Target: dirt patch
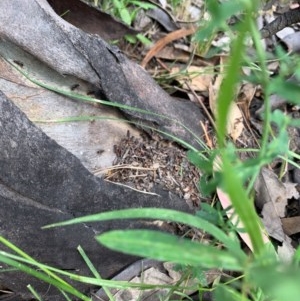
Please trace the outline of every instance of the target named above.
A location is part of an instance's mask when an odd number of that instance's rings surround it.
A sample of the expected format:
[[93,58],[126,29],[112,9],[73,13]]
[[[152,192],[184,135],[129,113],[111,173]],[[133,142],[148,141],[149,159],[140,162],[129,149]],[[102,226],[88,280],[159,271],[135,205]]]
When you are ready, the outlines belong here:
[[200,177],[200,171],[188,161],[186,151],[175,143],[166,140],[157,136],[150,137],[144,134],[139,137],[134,137],[128,132],[126,137],[123,138],[119,144],[114,147],[116,158],[114,162],[114,166],[107,171],[105,179],[110,181],[122,183],[139,190],[147,192],[151,192],[152,188],[155,183],[162,185],[165,189],[175,193],[186,201],[191,207],[199,207],[201,200],[200,193],[198,189],[198,185]]

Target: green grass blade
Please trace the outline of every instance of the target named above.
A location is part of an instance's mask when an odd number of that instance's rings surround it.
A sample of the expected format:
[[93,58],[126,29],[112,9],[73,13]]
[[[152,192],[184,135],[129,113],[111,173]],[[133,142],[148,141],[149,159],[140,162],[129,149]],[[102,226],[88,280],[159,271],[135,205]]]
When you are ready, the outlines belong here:
[[[75,122],[86,121],[103,120],[120,121],[140,126],[140,123],[134,121],[130,121],[126,119],[117,118],[104,116],[75,116],[73,117],[69,117],[60,119],[48,120],[33,120],[31,121],[42,123],[51,123],[56,122],[54,123]],[[195,152],[205,159],[207,158],[203,155],[204,151],[203,152],[199,152],[196,148],[191,145],[183,140],[173,135],[155,128],[147,125],[143,125],[143,128],[149,129],[168,137],[169,138],[174,141],[177,142],[188,149]],[[206,146],[203,147],[206,148]]]
[[238,241],[234,241],[229,237],[224,232],[214,225],[202,218],[186,213],[180,212],[173,210],[169,209],[153,208],[139,208],[137,209],[127,209],[101,213],[77,218],[63,222],[57,223],[43,227],[45,229],[53,227],[70,225],[79,223],[94,222],[105,221],[115,219],[123,219],[142,218],[157,219],[171,221],[186,224],[186,225],[200,229],[210,234],[225,245],[228,249],[235,253],[240,259],[244,259],[246,255],[243,252],[240,248]]
[[[52,271],[74,280],[88,284],[96,285],[100,287],[118,288],[123,289],[130,288],[153,289],[158,286],[155,284],[145,284],[141,287],[141,283],[132,283],[125,281],[116,281],[103,279],[99,279],[94,277],[88,277],[75,274],[49,266],[39,263],[35,261],[33,262],[29,260],[23,258],[0,250],[0,255],[4,257],[0,257],[0,262],[4,262],[3,258],[9,259],[19,263],[23,263],[34,266],[35,268],[40,270],[43,269],[47,269],[48,271]],[[158,288],[172,288],[172,285],[163,285]],[[63,286],[57,286],[58,289],[62,289]],[[73,287],[69,285],[69,289],[72,289]],[[18,270],[17,268],[13,270]],[[29,266],[24,265],[27,267]]]
[[233,44],[233,49],[229,59],[228,67],[226,71],[227,75],[223,79],[221,88],[218,95],[217,102],[217,114],[216,123],[218,142],[221,148],[225,146],[225,141],[227,125],[227,121],[229,112],[231,106],[231,102],[234,101],[236,91],[235,91],[237,82],[238,83],[240,76],[241,63],[244,49],[244,40],[246,33],[246,25],[242,26],[237,39]]
[[87,301],[91,301],[91,299],[83,294],[81,293],[73,287],[69,285],[55,279],[48,275],[43,272],[42,272],[35,270],[28,266],[18,261],[12,259],[7,256],[6,252],[1,252],[0,250],[0,262],[4,263],[10,266],[14,267],[23,272],[43,281],[44,282],[52,285],[81,299],[82,300]]
[[29,284],[28,286],[27,284],[27,287],[28,289],[37,301],[42,301],[42,298],[40,296],[33,287]]
[[253,247],[255,253],[260,253],[264,249],[264,245],[258,218],[253,202],[249,199],[246,191],[241,180],[234,171],[234,169],[228,160],[227,156],[223,156],[223,169],[224,175],[222,179],[222,184],[225,191],[230,195],[230,199],[234,207],[235,211],[243,223],[246,231],[249,234]]
[[[4,244],[7,247],[12,250],[17,254],[18,254],[22,257],[33,263],[33,262],[38,263],[37,261],[26,253],[24,252],[16,246],[4,238],[5,237],[0,236],[0,243]],[[50,271],[46,268],[45,267],[41,267],[42,270],[47,274],[63,284],[64,286],[68,286],[71,287],[68,283],[59,277],[55,274]]]
[[[174,285],[173,284],[167,285],[149,284],[145,283],[139,283],[124,281],[104,280],[103,278],[102,280],[91,277],[87,277],[73,274],[71,278],[73,280],[96,286],[100,286],[99,287],[104,285],[111,288],[116,289],[125,289],[132,288],[141,290],[158,289],[174,289]],[[176,289],[181,290],[194,290],[197,285],[188,286],[185,284],[181,286],[179,284]]]
[[[97,270],[88,257],[85,252],[82,248],[81,246],[77,246],[79,247],[77,248],[80,254],[84,260],[90,270],[95,277],[96,278],[101,280],[102,278]],[[114,301],[114,299],[112,295],[106,286],[102,286],[102,287],[106,294],[109,298],[110,301]]]
[[59,289],[61,293],[67,301],[72,301],[68,295],[63,291],[60,289]]
[[[138,108],[126,105],[121,104],[116,102],[101,100],[69,91],[64,90],[44,83],[31,77],[28,73],[21,69],[15,64],[10,61],[6,61],[10,64],[19,72],[24,76],[30,81],[35,84],[43,88],[48,90],[70,98],[85,102],[99,103],[104,105],[126,110],[135,111],[144,114],[145,116],[150,115],[154,116],[175,122],[179,126],[183,128],[192,135],[201,147],[205,149],[208,149],[202,140],[191,130],[182,123],[175,120],[170,117]],[[157,131],[167,135],[171,135],[162,131]],[[139,124],[140,126],[144,126],[143,124]],[[188,143],[185,143],[185,147],[186,145]]]
[[156,231],[144,230],[116,230],[108,232],[96,237],[97,241],[109,248],[130,254],[165,261],[170,261],[175,263],[205,268],[221,268],[237,271],[243,271],[245,262],[240,262],[236,256],[232,253],[209,245],[205,245],[185,239],[176,237],[177,236]]

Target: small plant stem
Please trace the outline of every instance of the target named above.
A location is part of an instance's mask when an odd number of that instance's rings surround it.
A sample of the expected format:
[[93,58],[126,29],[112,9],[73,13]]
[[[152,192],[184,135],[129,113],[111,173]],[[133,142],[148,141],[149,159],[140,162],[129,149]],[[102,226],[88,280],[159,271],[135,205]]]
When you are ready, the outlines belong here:
[[[28,260],[33,262],[37,262],[36,260],[24,252],[16,246],[4,238],[5,237],[0,236],[0,242],[18,254],[22,257]],[[70,284],[69,284],[61,278],[52,272],[47,269],[42,268],[43,272],[56,280],[69,287],[72,288]]]
[[[95,277],[96,278],[100,280],[102,279],[102,278],[99,273],[90,260],[81,246],[77,246],[79,247],[77,248],[80,254],[91,271]],[[104,291],[108,297],[110,301],[114,301],[114,299],[110,291],[109,290],[106,286],[102,286],[102,287]]]
[[239,27],[239,34],[236,39],[232,44],[232,49],[225,77],[222,83],[218,97],[217,108],[217,118],[216,122],[218,143],[220,148],[223,149],[222,154],[222,169],[224,174],[223,179],[223,186],[230,197],[233,206],[236,212],[239,216],[244,225],[245,229],[249,235],[253,246],[254,254],[260,254],[264,247],[264,245],[256,213],[253,205],[243,187],[243,184],[241,180],[236,174],[226,151],[226,140],[225,142],[226,133],[227,117],[230,109],[230,105],[233,100],[235,93],[235,87],[239,79],[241,64],[243,56],[245,52],[245,45],[244,41],[250,25],[252,22],[252,12],[255,11],[253,5],[249,1],[249,6],[246,11],[245,18]]
[[216,123],[218,143],[220,148],[224,148],[226,143],[225,142],[227,123],[227,118],[230,108],[230,104],[234,97],[235,93],[235,87],[238,82],[241,64],[242,56],[245,47],[244,42],[247,27],[243,24],[242,24],[239,35],[233,43],[232,51],[230,57],[227,70],[227,76],[224,78],[217,101],[217,116]]
[[30,291],[36,300],[41,301],[42,301],[42,300],[40,296],[33,287],[29,284],[30,285],[27,285],[28,290]]
[[261,147],[260,157],[264,157],[267,150],[267,147],[269,135],[269,131],[271,115],[270,93],[269,84],[269,77],[266,65],[266,55],[261,43],[261,38],[259,33],[253,20],[251,20],[250,25],[250,29],[254,43],[256,48],[261,69],[261,77],[260,81],[264,91],[264,122],[262,138]]
[[[208,148],[204,143],[192,130],[187,127],[182,123],[175,120],[170,117],[149,111],[135,107],[133,107],[126,105],[110,101],[93,98],[61,89],[44,83],[31,77],[28,73],[24,71],[19,68],[15,64],[8,60],[6,61],[10,64],[30,81],[35,84],[47,90],[58,93],[58,94],[73,98],[80,101],[85,102],[90,102],[97,103],[108,106],[115,107],[121,109],[130,110],[145,114],[145,116],[150,115],[156,116],[164,119],[174,121],[175,123],[183,128],[193,136],[200,146],[207,150]],[[153,130],[169,137],[171,137],[178,142],[183,144],[187,149],[196,150],[193,146],[178,138],[166,132],[153,128]],[[141,123],[140,126],[147,127]],[[105,119],[106,117],[102,118]]]

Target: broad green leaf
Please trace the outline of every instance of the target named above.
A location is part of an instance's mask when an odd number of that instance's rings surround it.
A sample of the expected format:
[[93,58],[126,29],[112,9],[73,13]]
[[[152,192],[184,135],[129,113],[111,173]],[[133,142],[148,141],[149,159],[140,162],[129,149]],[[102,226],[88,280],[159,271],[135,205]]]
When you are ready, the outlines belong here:
[[205,245],[172,235],[156,231],[144,230],[116,230],[108,232],[96,237],[97,241],[109,248],[122,252],[134,255],[165,261],[170,261],[176,263],[194,266],[198,266],[204,268],[221,268],[238,271],[242,271],[246,261],[240,262],[234,254],[224,250],[220,250],[214,246]]
[[129,43],[134,44],[138,41],[137,40],[136,36],[130,34],[126,34],[128,35],[125,35],[125,38]]
[[131,4],[132,4],[138,7],[145,9],[145,10],[152,9],[156,8],[157,6],[153,4],[141,1],[131,0],[130,0]]
[[113,3],[115,7],[116,7],[121,18],[123,22],[129,25],[130,25],[132,21],[131,18],[130,14],[128,10],[123,1],[115,0],[113,0]]
[[246,190],[244,189],[242,180],[238,176],[233,166],[231,165],[226,156],[223,156],[223,167],[222,188],[229,196],[236,214],[237,214],[244,225],[246,231],[249,235],[255,252],[258,254],[264,249],[264,245],[262,237],[261,230],[258,217],[253,203],[248,197]]
[[246,297],[245,293],[243,296],[239,291],[228,285],[218,285],[214,291],[214,300],[219,301],[251,301]]
[[142,44],[147,45],[151,45],[152,43],[153,42],[142,34],[137,34],[136,37]]
[[200,152],[196,151],[189,150],[187,153],[187,157],[190,162],[198,168],[199,168],[199,170],[203,172],[207,172],[212,173],[213,169],[213,164],[212,164],[214,157],[211,157],[209,160],[205,158],[203,158],[203,156]]
[[271,93],[273,93],[279,95],[292,103],[298,105],[300,104],[300,89],[299,84],[287,81],[287,80],[280,77],[279,77],[272,79],[270,82],[270,87]]
[[252,283],[253,283],[262,289],[264,293],[274,300],[285,301],[285,300],[292,301],[299,301],[300,291],[300,272],[298,267],[286,266],[280,266],[278,263],[273,265],[265,266],[260,265],[259,267],[253,269],[250,274]]
[[211,18],[207,23],[201,30],[197,32],[195,37],[196,41],[201,41],[208,38],[214,34],[214,33],[227,27],[226,22],[230,17],[234,15],[243,10],[244,6],[242,1],[235,0],[231,1],[225,1],[220,3],[218,0],[208,0],[207,3],[207,8],[210,14]]

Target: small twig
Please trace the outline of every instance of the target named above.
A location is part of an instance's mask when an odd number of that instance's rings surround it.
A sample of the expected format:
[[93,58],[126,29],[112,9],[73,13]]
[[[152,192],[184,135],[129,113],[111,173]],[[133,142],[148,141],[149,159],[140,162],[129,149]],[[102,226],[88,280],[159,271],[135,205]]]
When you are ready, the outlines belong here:
[[96,175],[103,172],[107,172],[115,170],[124,169],[141,170],[155,171],[159,168],[155,167],[138,167],[128,164],[121,164],[119,165],[115,165],[107,168],[97,169],[92,172]]
[[125,187],[137,192],[143,193],[149,195],[160,196],[159,194],[155,193],[153,193],[149,192],[136,189],[128,185],[127,185],[117,182],[112,181],[105,179],[106,182],[112,183],[120,186]]
[[210,149],[213,149],[213,144],[209,136],[208,137],[207,129],[206,127],[202,121],[200,121],[200,124],[203,130],[206,141],[206,143]]

